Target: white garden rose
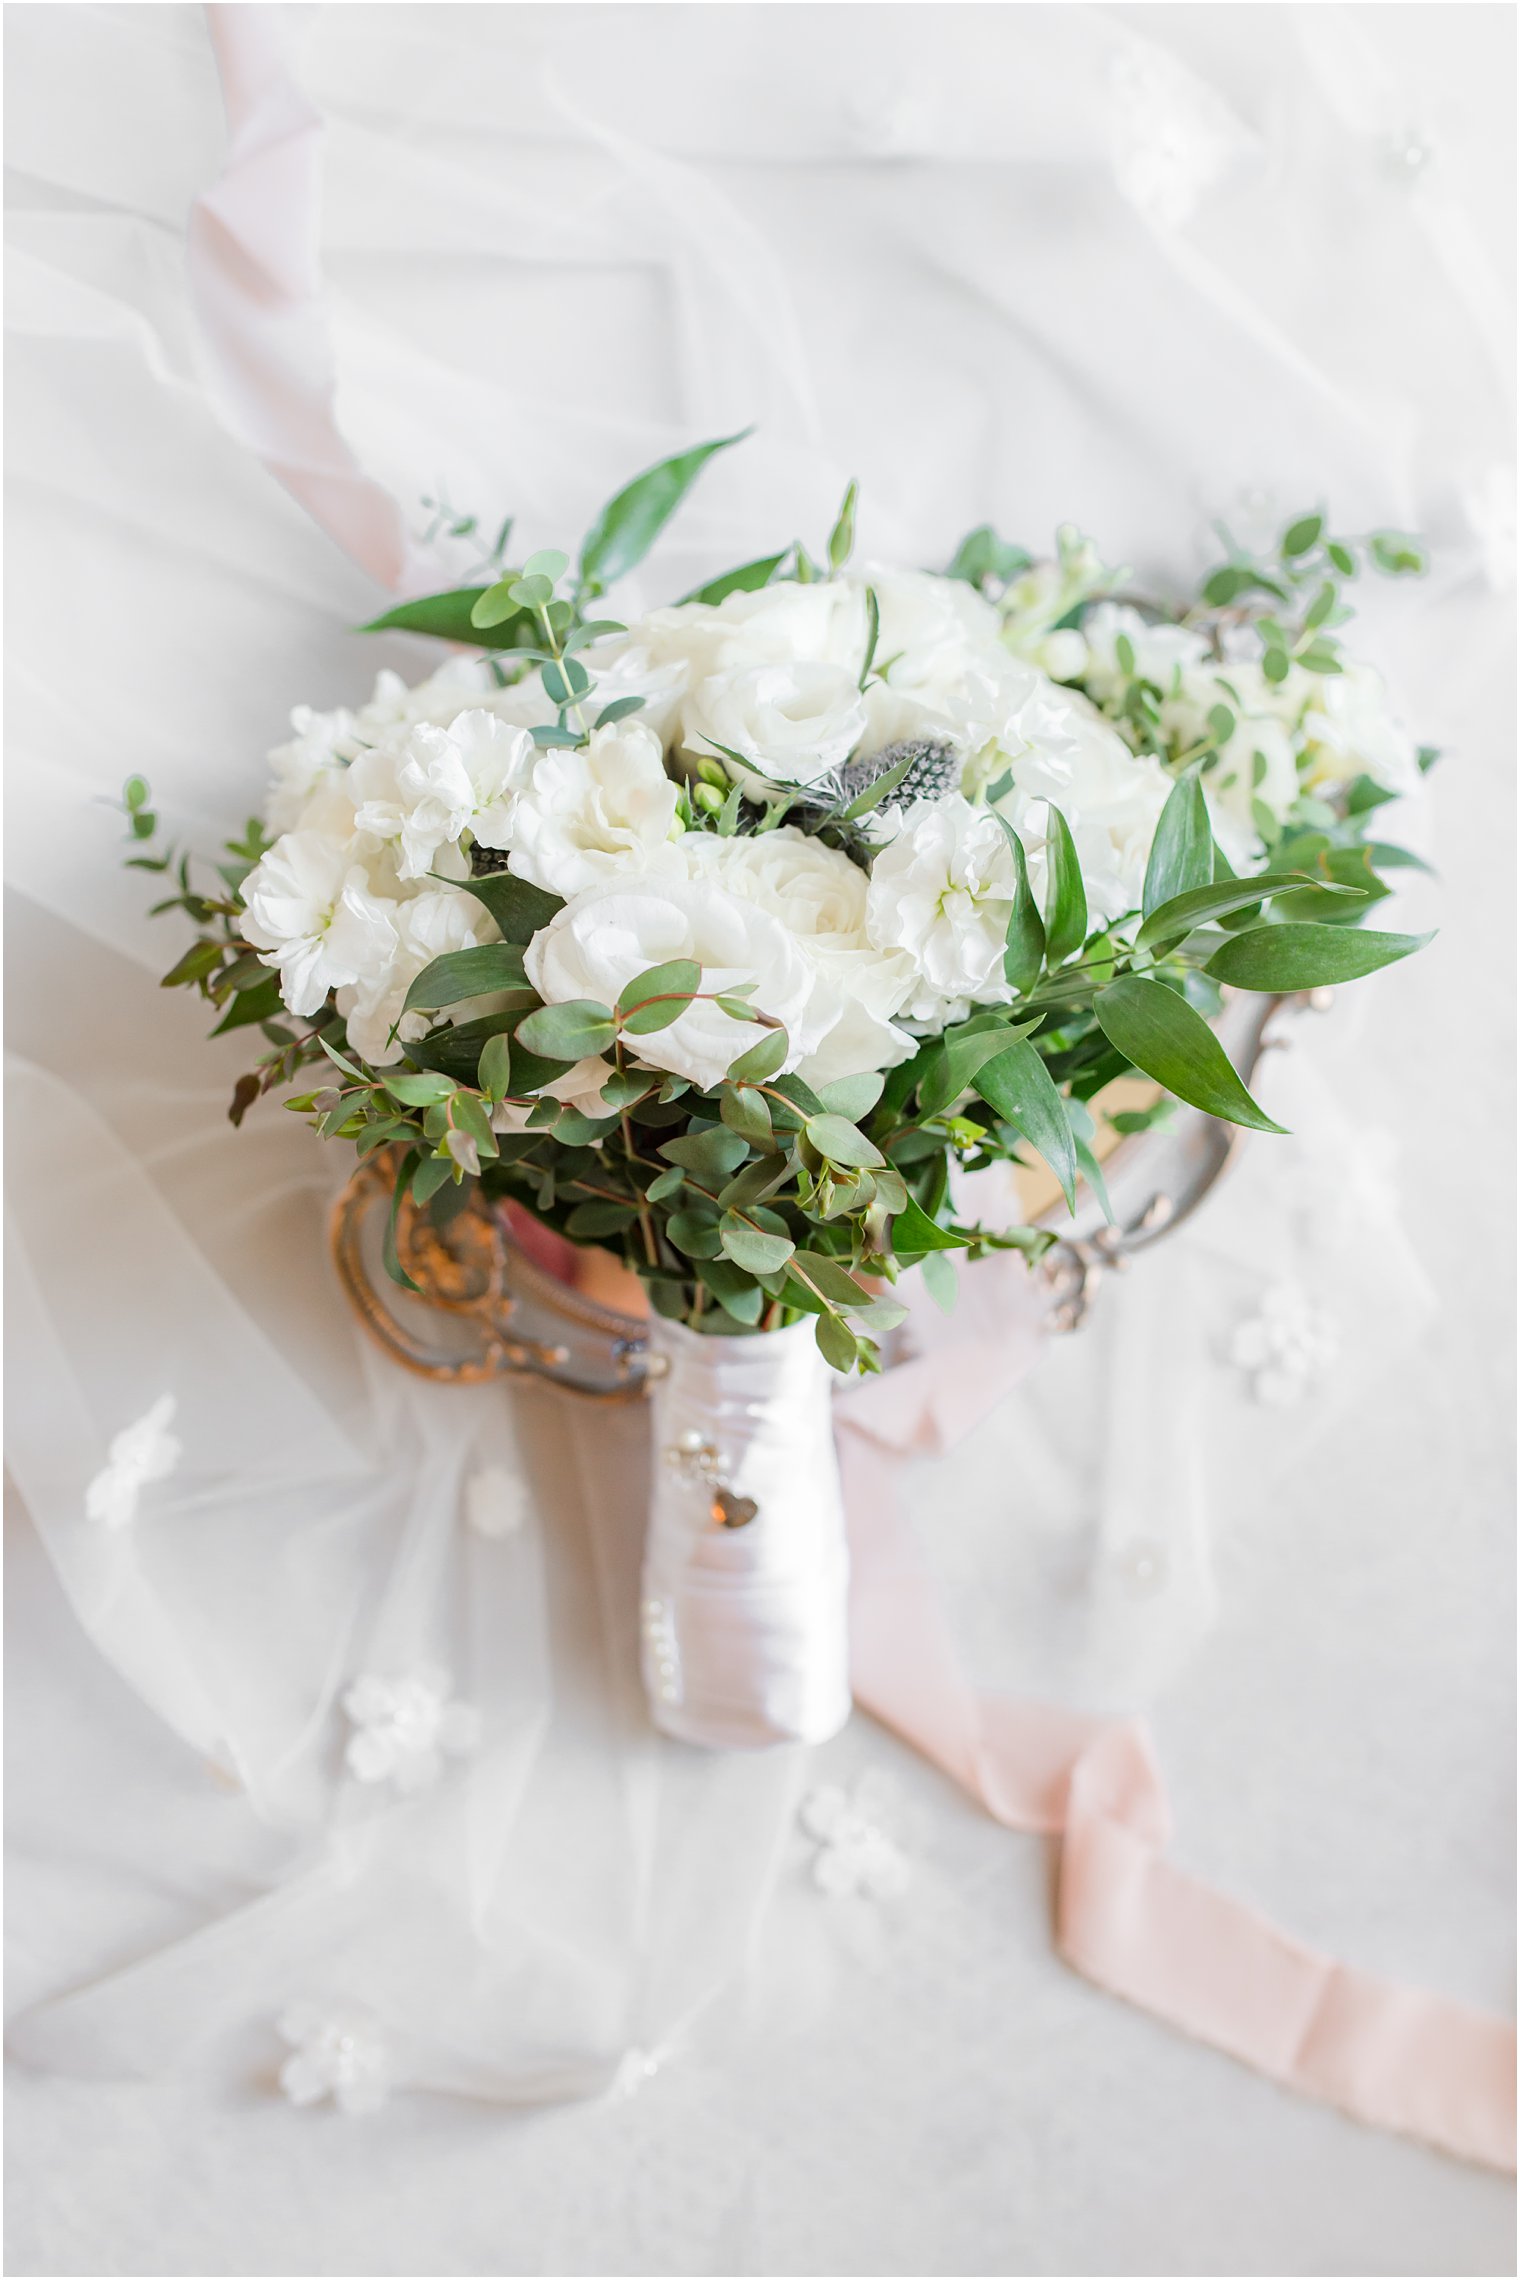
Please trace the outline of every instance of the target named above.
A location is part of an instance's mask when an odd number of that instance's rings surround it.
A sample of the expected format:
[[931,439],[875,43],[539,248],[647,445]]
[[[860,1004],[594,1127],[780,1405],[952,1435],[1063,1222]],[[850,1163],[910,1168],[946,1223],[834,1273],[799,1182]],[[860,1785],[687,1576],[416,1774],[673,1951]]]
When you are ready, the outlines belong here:
[[1301,721],[1308,756],[1307,783],[1313,789],[1347,783],[1364,773],[1390,792],[1404,796],[1416,788],[1420,776],[1417,746],[1394,713],[1386,684],[1373,667],[1348,661],[1340,674],[1312,676],[1313,689]]
[[661,741],[639,719],[631,718],[594,731],[586,748],[547,749],[531,761],[511,811],[509,867],[514,874],[566,899],[620,871],[646,872],[676,862],[670,844],[680,795],[665,770]]
[[1003,957],[1015,886],[1012,854],[997,816],[956,794],[938,801],[919,801],[899,814],[896,835],[875,859],[868,892],[867,927],[871,942],[881,951],[905,954],[912,977],[902,1011],[915,1022],[942,1024],[965,1018],[972,1004],[1007,1003],[1014,994],[1003,975]]
[[842,1077],[892,1067],[916,1050],[914,1041],[890,1021],[911,984],[914,971],[902,955],[878,950],[867,933],[868,874],[846,855],[789,825],[764,833],[726,838],[703,832],[688,833],[680,844],[690,875],[709,878],[778,919],[796,939],[817,971],[819,987],[811,1011],[821,1019],[831,1005],[835,1009],[819,1044],[797,1071],[816,1088]]
[[304,1018],[319,1012],[333,988],[371,981],[387,971],[397,944],[392,909],[372,894],[366,875],[345,842],[300,830],[282,836],[243,881],[243,935],[263,954],[263,963],[278,970],[281,994],[291,1014]]
[[[815,1007],[816,971],[793,936],[778,920],[709,880],[629,873],[588,889],[569,901],[530,942],[525,959],[527,978],[547,1004],[586,999],[612,1007],[628,983],[649,968],[679,959],[695,960],[702,968],[702,992],[716,994],[746,982],[757,984],[752,1002],[786,1026],[790,1042],[786,1068],[795,1068],[820,1043],[832,1009]],[[709,1089],[719,1084],[732,1060],[767,1033],[759,1023],[737,1020],[704,995],[667,1027],[637,1038],[638,1059]]]
[[721,760],[733,778],[756,792],[777,784],[811,784],[847,760],[865,731],[866,713],[855,675],[838,665],[791,661],[754,666],[736,673],[714,675],[702,682],[685,708],[683,739],[689,753]]
[[399,875],[404,879],[422,878],[433,868],[440,849],[457,844],[467,830],[483,847],[506,847],[513,805],[535,750],[528,733],[479,708],[460,713],[447,729],[424,723],[410,730],[400,742],[379,746],[359,757],[350,771],[350,787],[356,810],[356,830],[377,841],[397,843]]

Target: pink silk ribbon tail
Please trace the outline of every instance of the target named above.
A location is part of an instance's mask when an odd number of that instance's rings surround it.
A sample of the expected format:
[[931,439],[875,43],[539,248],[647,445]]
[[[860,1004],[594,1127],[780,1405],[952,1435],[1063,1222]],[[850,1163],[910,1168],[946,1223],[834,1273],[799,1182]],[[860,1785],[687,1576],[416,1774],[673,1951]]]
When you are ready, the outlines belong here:
[[362,469],[336,424],[334,361],[318,250],[324,122],[298,85],[287,63],[285,10],[236,0],[206,10],[231,136],[222,174],[191,208],[187,241],[188,274],[216,403],[230,429],[352,559],[391,591],[414,591],[428,581],[395,499]]
[[1182,1872],[1166,1858],[1172,1816],[1149,1734],[1142,1722],[1098,1718],[973,1688],[965,1678],[942,1607],[897,1493],[905,1458],[950,1447],[1030,1365],[1042,1342],[1031,1280],[1017,1261],[998,1259],[962,1278],[972,1320],[938,1329],[916,1313],[912,1328],[926,1339],[918,1356],[837,1401],[836,1417],[852,1550],[851,1677],[856,1702],[945,1771],[1007,1828],[1061,1838],[1055,1940],[1066,1962],[1096,1984],[1301,2094],[1321,2099],[1359,2120],[1508,2173],[1515,2168],[1516,2036],[1512,2024],[1419,1989],[1380,1980],[1310,1951],[1244,1905]]

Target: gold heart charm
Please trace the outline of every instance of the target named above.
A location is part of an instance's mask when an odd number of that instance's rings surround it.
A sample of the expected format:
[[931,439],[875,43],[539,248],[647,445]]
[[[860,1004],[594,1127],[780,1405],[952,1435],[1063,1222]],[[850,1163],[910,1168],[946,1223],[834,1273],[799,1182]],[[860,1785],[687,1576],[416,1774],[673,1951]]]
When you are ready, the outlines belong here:
[[757,1516],[758,1507],[754,1498],[738,1496],[728,1489],[720,1487],[715,1491],[711,1506],[711,1514],[715,1523],[727,1528],[736,1529],[747,1525]]

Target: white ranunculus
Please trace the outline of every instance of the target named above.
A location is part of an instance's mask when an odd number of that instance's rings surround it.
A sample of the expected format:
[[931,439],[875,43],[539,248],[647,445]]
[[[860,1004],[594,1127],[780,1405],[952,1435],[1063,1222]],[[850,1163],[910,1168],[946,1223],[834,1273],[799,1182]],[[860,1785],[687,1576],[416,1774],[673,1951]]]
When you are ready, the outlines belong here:
[[867,929],[868,875],[843,853],[788,825],[773,831],[725,839],[706,832],[687,833],[680,846],[691,876],[707,877],[777,918],[796,938],[818,973],[819,988],[812,1011],[820,1016],[832,1004],[833,1015],[818,1047],[799,1065],[799,1074],[816,1087],[844,1076],[891,1067],[912,1054],[915,1042],[891,1022],[912,980],[912,967],[900,954],[884,953],[873,944]]
[[686,707],[683,734],[686,747],[695,755],[721,759],[733,778],[753,788],[786,783],[811,784],[848,759],[866,729],[866,713],[854,674],[837,665],[793,661],[753,666],[732,674],[717,674],[703,681]]
[[268,756],[272,778],[265,805],[265,819],[272,833],[278,834],[297,828],[310,801],[335,777],[340,777],[357,746],[355,717],[345,709],[322,713],[302,705],[291,712],[292,740],[272,750]]
[[1176,692],[1179,675],[1192,673],[1206,666],[1209,656],[1208,644],[1198,633],[1173,623],[1148,621],[1132,606],[1109,601],[1098,604],[1085,619],[1082,630],[1088,653],[1086,682],[1093,695],[1102,703],[1120,696],[1129,678],[1117,657],[1120,637],[1128,639],[1133,651],[1135,673],[1168,694]]
[[1011,851],[997,817],[956,794],[938,801],[919,801],[899,814],[897,834],[875,859],[868,892],[867,929],[878,950],[905,954],[913,975],[903,1011],[915,1021],[942,1023],[965,1017],[973,1003],[1007,1003],[1013,994],[1003,975],[1003,956],[1015,885]]
[[426,722],[410,730],[399,744],[380,746],[360,756],[349,773],[358,832],[381,842],[397,842],[399,875],[404,879],[422,878],[434,867],[440,849],[456,846],[467,830],[485,847],[507,846],[511,810],[534,751],[529,733],[478,708],[459,714],[447,729]]
[[497,1104],[492,1111],[491,1124],[497,1132],[514,1133],[526,1129],[529,1117],[539,1097],[547,1096],[577,1110],[586,1117],[594,1119],[608,1114],[601,1090],[613,1072],[612,1065],[601,1056],[591,1056],[578,1061],[561,1075],[543,1086],[539,1094],[519,1100],[507,1099]]
[[982,791],[1005,772],[1013,778],[1010,790],[998,804],[1025,844],[1035,898],[1043,901],[1048,804],[1059,807],[1071,832],[1083,872],[1090,917],[1099,925],[1138,905],[1151,843],[1171,786],[1163,767],[1152,757],[1135,755],[1114,729],[1082,694],[1055,686],[1031,670],[1031,678],[999,732],[966,769],[967,788]]
[[1386,684],[1372,667],[1348,661],[1341,674],[1314,676],[1311,697],[1301,719],[1309,760],[1306,780],[1312,789],[1343,784],[1364,773],[1391,792],[1406,796],[1420,782],[1417,745],[1395,716]]
[[665,770],[660,740],[633,717],[593,732],[586,749],[547,749],[532,762],[511,812],[509,865],[514,874],[566,899],[620,871],[650,871],[676,859],[668,853],[680,794]]
[[345,844],[311,832],[291,832],[281,837],[249,874],[243,885],[245,937],[264,954],[263,963],[278,969],[283,1000],[293,1014],[304,1018],[319,1011],[334,988],[368,981],[386,971],[397,945],[391,909],[371,893],[366,877]]
[[[627,984],[646,969],[677,959],[695,960],[702,969],[702,991],[716,994],[744,982],[756,983],[753,1004],[787,1026],[789,1044],[787,1068],[795,1068],[821,1041],[831,1009],[814,1007],[817,972],[792,935],[776,918],[706,879],[630,873],[585,890],[566,904],[530,942],[525,961],[528,980],[548,1004],[585,998],[611,1007]],[[674,1072],[709,1090],[720,1082],[733,1059],[766,1034],[759,1023],[738,1021],[706,997],[693,1003],[667,1028],[637,1037],[635,1049],[642,1063]]]

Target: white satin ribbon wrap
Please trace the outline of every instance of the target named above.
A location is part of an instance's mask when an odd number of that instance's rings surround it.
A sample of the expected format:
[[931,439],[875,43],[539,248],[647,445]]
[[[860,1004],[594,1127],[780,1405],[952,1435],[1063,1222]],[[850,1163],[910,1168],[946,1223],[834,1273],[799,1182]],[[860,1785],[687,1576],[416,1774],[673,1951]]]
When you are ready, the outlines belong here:
[[[756,1748],[782,1742],[820,1743],[839,1731],[850,1712],[847,1611],[848,1554],[831,1412],[832,1379],[807,1322],[755,1338],[702,1334],[656,1319],[650,1345],[659,1364],[652,1386],[654,1468],[642,1590],[643,1669],[655,1724],[668,1735],[713,1748]],[[736,1526],[715,1517],[715,1491],[720,1485],[733,1500],[753,1502],[754,1515]],[[703,1448],[716,1452],[710,1476],[692,1460]]]

